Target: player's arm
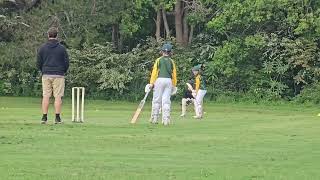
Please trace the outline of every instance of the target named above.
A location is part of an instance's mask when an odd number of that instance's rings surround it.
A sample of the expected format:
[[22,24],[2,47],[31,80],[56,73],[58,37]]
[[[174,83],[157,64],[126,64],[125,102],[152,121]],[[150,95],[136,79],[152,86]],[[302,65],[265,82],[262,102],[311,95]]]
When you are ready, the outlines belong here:
[[189,91],[194,91],[194,90],[191,84],[190,83],[186,83],[187,86]]
[[41,49],[42,48],[38,49],[37,56],[37,66],[40,71],[42,70],[43,60],[41,54]]
[[174,62],[172,61],[173,66],[172,77],[172,83],[175,88],[177,85],[177,75],[176,66]]
[[65,62],[64,60],[65,64],[65,74],[69,68],[69,58],[68,53],[65,48],[65,55],[64,53]]
[[200,88],[201,78],[200,80],[200,75],[198,75],[196,76],[195,85],[195,91],[198,92]]
[[153,87],[156,80],[158,76],[158,70],[159,72],[158,68],[158,64],[159,60],[158,58],[154,64],[151,75],[150,79],[150,83],[149,81],[151,88]]

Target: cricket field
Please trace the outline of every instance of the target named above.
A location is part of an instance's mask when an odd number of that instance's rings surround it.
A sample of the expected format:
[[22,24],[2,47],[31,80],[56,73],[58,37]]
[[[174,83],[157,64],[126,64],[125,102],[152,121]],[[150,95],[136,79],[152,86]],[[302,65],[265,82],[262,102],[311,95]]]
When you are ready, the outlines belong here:
[[40,125],[41,112],[40,107],[40,98],[30,98],[0,97],[0,179],[7,180],[19,179],[24,180],[74,180],[97,179],[160,180],[165,179],[198,180],[202,179],[219,180],[248,180],[255,179],[286,180],[304,180],[320,179],[320,117],[316,116],[320,111],[316,105],[293,105],[289,104],[277,105],[227,104],[205,103],[206,117],[201,121],[192,119],[193,113],[189,113],[185,119],[179,118],[180,110],[179,103],[173,103],[172,117],[173,123],[168,127],[149,124],[148,119],[150,112],[150,102],[147,102],[138,123],[132,126],[129,122],[139,103],[117,102],[112,102],[93,100],[86,100],[85,123],[71,123],[71,105],[69,100],[64,104],[62,118],[65,124],[59,125],[53,125],[54,116],[52,106],[48,115],[49,125]]

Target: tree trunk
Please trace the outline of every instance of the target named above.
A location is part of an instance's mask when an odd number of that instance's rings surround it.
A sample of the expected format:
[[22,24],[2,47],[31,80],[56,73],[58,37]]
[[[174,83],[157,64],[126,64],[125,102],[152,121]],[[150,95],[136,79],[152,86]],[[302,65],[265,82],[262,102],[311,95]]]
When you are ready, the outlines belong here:
[[187,19],[187,10],[185,10],[183,16],[183,45],[187,45],[188,43],[189,33],[189,29]]
[[192,42],[193,35],[194,29],[194,25],[191,25],[189,35],[188,44],[190,45]]
[[161,9],[160,7],[157,11],[156,27],[156,34],[155,34],[157,42],[159,42],[161,38]]
[[175,9],[175,24],[176,36],[176,40],[178,44],[182,44],[183,42],[183,22],[182,24],[183,19],[182,16],[183,18],[183,13],[182,0],[176,0]]
[[122,37],[120,33],[119,34],[118,48],[118,51],[121,52],[122,52],[124,48],[123,43],[123,35]]
[[117,23],[115,24],[113,24],[112,27],[112,39],[113,47],[116,49],[118,49],[119,43],[119,24]]
[[93,0],[92,10],[91,11],[91,15],[95,15],[96,13],[96,0]]
[[165,8],[162,8],[162,13],[163,19],[165,30],[166,35],[166,39],[169,39],[170,37],[170,31],[167,19],[166,11]]

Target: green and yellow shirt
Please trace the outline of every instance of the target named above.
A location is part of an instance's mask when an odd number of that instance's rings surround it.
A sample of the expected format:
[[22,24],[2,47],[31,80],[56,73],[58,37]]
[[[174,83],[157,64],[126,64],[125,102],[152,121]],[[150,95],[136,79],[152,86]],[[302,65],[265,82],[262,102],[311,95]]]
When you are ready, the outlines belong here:
[[204,90],[206,90],[206,87],[205,78],[199,74],[197,75],[196,75],[194,84],[196,92],[200,91],[199,90],[199,89]]
[[173,60],[169,57],[162,56],[155,61],[151,75],[150,82],[150,84],[154,84],[157,78],[170,78],[172,79],[172,83],[176,88],[177,83],[177,79],[176,66]]

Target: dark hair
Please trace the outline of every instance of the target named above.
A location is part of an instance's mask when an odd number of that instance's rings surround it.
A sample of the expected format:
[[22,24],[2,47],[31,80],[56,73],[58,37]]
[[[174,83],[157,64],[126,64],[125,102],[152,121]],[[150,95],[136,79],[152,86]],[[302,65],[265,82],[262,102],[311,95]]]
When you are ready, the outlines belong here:
[[49,28],[49,29],[47,33],[49,38],[57,38],[58,33],[58,29],[56,27],[53,27]]

